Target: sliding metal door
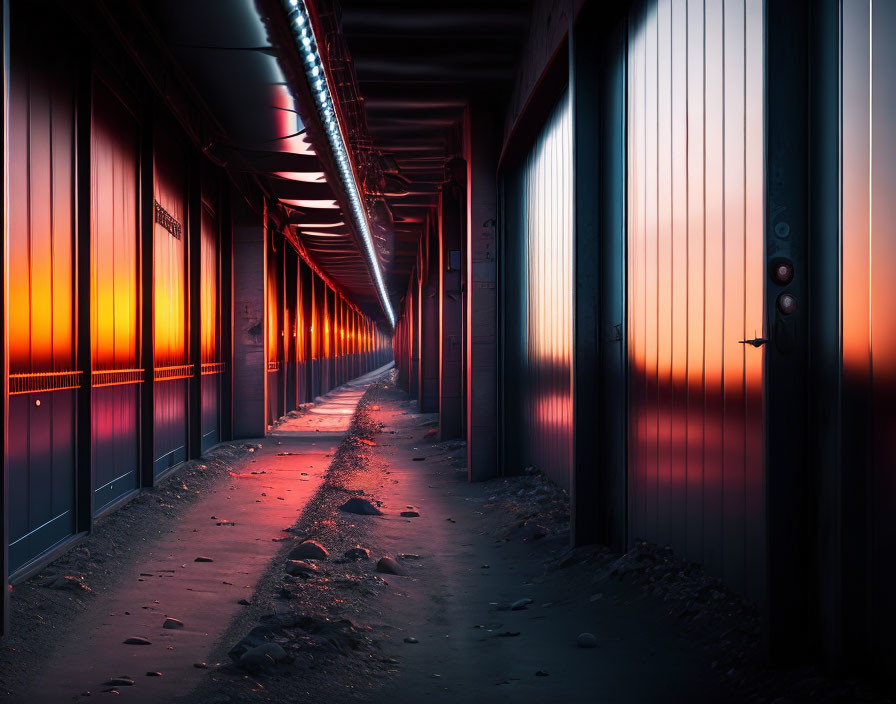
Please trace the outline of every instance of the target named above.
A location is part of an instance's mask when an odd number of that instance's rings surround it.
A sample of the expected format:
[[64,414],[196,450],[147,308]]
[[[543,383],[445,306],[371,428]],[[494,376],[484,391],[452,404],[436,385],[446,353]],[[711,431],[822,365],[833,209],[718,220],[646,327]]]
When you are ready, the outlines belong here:
[[8,130],[8,228],[7,297],[9,370],[8,461],[9,571],[14,570],[75,532],[76,427],[77,392],[81,379],[76,356],[75,245],[75,72],[66,57],[66,44],[55,42],[32,9],[17,2],[12,11],[9,81]]
[[749,597],[761,602],[764,596],[765,546],[763,435],[763,348],[742,341],[764,338],[765,264],[764,229],[764,4],[757,0],[665,0],[649,3],[631,19],[628,55],[628,190],[629,502],[630,536],[672,546],[685,559],[703,563],[709,571]]
[[158,128],[155,133],[154,156],[154,211],[153,215],[154,287],[154,475],[158,476],[186,459],[186,441],[188,429],[188,380],[193,376],[194,370],[190,364],[187,305],[187,249],[186,245],[187,201],[187,162],[182,146],[164,130]]

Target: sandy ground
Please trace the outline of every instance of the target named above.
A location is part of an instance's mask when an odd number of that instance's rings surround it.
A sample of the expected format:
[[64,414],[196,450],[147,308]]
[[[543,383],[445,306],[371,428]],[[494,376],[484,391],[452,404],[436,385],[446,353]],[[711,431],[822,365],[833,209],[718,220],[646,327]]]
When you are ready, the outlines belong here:
[[[90,539],[32,581],[16,588],[12,639],[0,651],[0,679],[11,701],[84,702],[113,695],[138,701],[234,704],[245,702],[568,702],[884,702],[872,687],[861,682],[829,680],[811,668],[770,671],[762,665],[758,618],[753,608],[667,551],[643,544],[623,556],[597,548],[568,549],[568,497],[535,472],[473,485],[466,482],[463,442],[435,442],[436,416],[422,414],[391,382],[390,373],[348,386],[278,426],[265,440],[226,447],[181,471],[169,484],[110,517]],[[290,561],[309,539],[329,551],[325,559]],[[349,499],[367,501],[379,515],[360,515],[340,509]],[[165,614],[183,620],[183,628],[163,629]],[[381,557],[393,558],[396,575],[377,568]],[[123,639],[144,636],[151,645],[122,645]],[[135,685],[103,685],[127,674]],[[81,579],[53,587],[66,573]],[[577,645],[587,632],[591,648]]]

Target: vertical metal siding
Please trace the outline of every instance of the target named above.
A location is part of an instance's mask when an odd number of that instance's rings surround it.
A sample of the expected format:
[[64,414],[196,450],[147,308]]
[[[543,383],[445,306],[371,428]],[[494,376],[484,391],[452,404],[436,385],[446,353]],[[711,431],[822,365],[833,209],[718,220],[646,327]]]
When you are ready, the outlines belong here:
[[220,297],[220,237],[218,184],[215,179],[203,179],[202,187],[203,191],[200,219],[200,268],[201,272],[200,289],[200,299],[201,421],[201,450],[204,451],[220,441],[220,408],[223,367],[221,344],[221,323],[222,309]]
[[630,535],[669,545],[687,559],[697,561],[749,597],[761,600],[764,563],[762,392],[762,350],[740,344],[741,340],[763,336],[764,274],[764,87],[764,3],[751,0],[663,0],[649,3],[631,23],[628,56],[629,345],[630,383]]
[[896,522],[892,521],[896,500],[896,466],[892,446],[896,425],[896,309],[892,283],[896,270],[896,137],[892,128],[896,119],[896,89],[891,72],[896,59],[893,37],[896,32],[896,8],[892,3],[852,0],[842,3],[841,93],[842,107],[842,322],[843,388],[847,422],[863,424],[853,426],[855,453],[845,453],[847,468],[857,486],[862,482],[863,459],[870,462],[866,510],[868,539],[861,545],[870,561],[868,572],[870,587],[870,646],[883,671],[896,667],[896,650],[892,642],[892,630],[896,622],[896,605],[892,597],[892,586],[896,577],[891,558],[896,548]]
[[551,114],[525,162],[520,191],[524,200],[523,227],[525,307],[523,322],[525,327],[524,410],[522,436],[527,439],[526,454],[521,458],[524,463],[534,465],[562,487],[568,488],[571,464],[572,400],[571,393],[572,319],[572,158],[570,105],[568,91]]
[[138,344],[140,333],[139,313],[138,190],[138,129],[134,118],[108,87],[95,78],[93,88],[91,143],[91,348],[94,379],[128,379],[128,383],[96,386],[93,382],[91,412],[95,508],[96,512],[139,485],[139,424],[140,382],[123,371],[139,369],[142,365]]
[[[153,226],[154,272],[154,367],[157,374],[159,369],[180,367],[189,363],[186,298],[187,256],[186,162],[181,146],[165,131],[160,129],[155,132],[154,165],[154,199],[181,227],[179,238],[157,221]],[[157,475],[186,459],[187,414],[187,385],[184,372],[175,372],[172,378],[159,378],[154,381],[154,470]]]
[[[53,37],[43,37],[36,17],[25,15],[31,11],[25,8],[12,19],[17,30],[11,32],[8,142],[9,192],[8,215],[7,310],[13,312],[8,327],[10,388],[25,391],[9,398],[8,439],[9,570],[13,570],[74,532],[76,392],[65,388],[71,384],[53,382],[60,377],[19,377],[15,375],[49,375],[55,372],[71,372],[77,368],[75,330],[74,166],[75,84],[71,67],[62,61],[66,47],[52,43]],[[51,390],[27,393],[37,387]]]

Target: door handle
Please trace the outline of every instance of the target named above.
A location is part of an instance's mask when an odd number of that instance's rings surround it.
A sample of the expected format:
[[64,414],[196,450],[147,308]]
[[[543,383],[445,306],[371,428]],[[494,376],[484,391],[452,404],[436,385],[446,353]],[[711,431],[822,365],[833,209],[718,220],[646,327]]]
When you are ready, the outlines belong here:
[[753,338],[755,339],[743,340],[739,341],[740,344],[747,344],[752,346],[758,348],[766,344],[769,341],[765,338]]

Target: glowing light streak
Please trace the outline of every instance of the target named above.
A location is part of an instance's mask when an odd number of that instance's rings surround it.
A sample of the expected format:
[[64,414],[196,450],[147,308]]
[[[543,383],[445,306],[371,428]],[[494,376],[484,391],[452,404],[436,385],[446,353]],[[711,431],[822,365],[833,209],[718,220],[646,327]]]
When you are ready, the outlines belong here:
[[353,168],[339,122],[318,48],[304,0],[284,0],[284,5],[288,13],[297,48],[302,60],[309,86],[326,134],[332,155],[336,163],[343,186],[349,201],[353,218],[362,239],[365,258],[384,311],[393,329],[395,324],[395,316],[390,303],[374,247],[372,235],[361,196],[357,186]]

